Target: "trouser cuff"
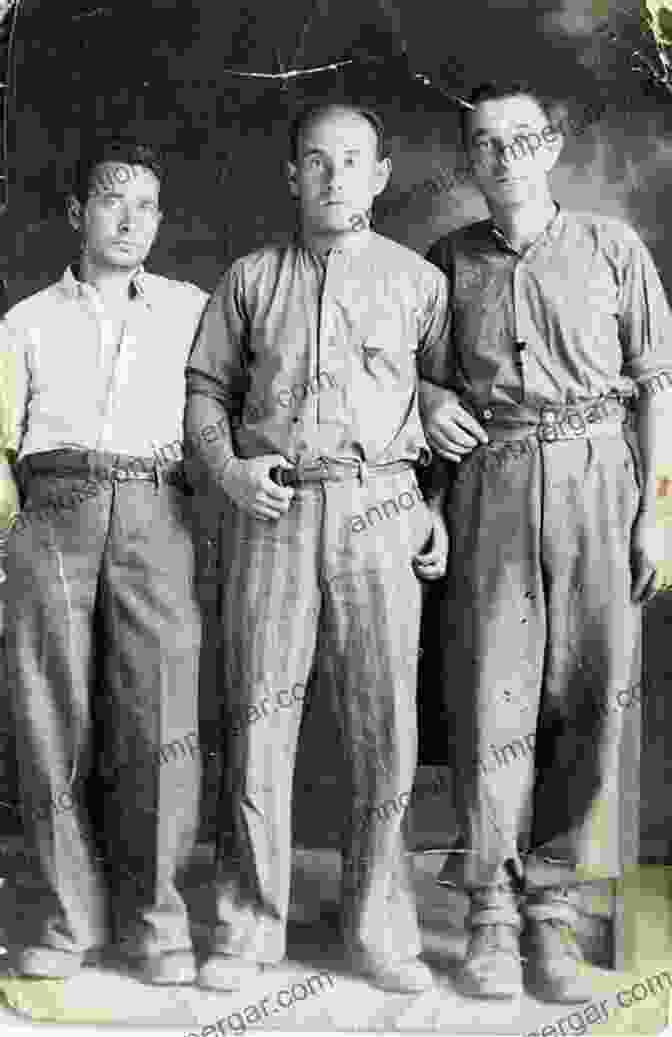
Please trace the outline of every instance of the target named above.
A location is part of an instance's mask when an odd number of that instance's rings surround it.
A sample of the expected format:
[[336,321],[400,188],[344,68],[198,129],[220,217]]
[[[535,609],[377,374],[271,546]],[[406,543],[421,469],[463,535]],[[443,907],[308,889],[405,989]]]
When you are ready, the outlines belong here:
[[518,906],[518,900],[512,889],[507,886],[499,885],[495,886],[481,887],[470,892],[470,909],[467,916],[466,923],[470,929],[480,925],[493,924],[505,924],[520,930],[522,925]]
[[526,918],[536,921],[543,921],[552,920],[564,922],[571,926],[575,926],[577,919],[577,910],[570,890],[566,888],[550,887],[542,890],[534,890],[529,893],[524,903],[523,910]]

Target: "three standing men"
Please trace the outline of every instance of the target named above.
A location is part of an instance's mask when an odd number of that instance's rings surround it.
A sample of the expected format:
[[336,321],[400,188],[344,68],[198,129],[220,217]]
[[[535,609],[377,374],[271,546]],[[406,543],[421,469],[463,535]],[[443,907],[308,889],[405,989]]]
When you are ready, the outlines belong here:
[[[663,419],[669,408],[670,392],[657,393],[663,372],[672,372],[672,322],[660,281],[646,248],[631,228],[613,219],[565,211],[552,199],[547,179],[562,147],[562,135],[550,126],[542,104],[523,88],[484,86],[471,97],[474,110],[463,113],[464,144],[492,218],[459,229],[433,245],[428,257],[447,273],[452,327],[450,345],[431,379],[453,390],[428,419],[428,434],[437,451],[460,466],[447,504],[452,558],[444,611],[447,672],[444,691],[453,722],[458,772],[456,784],[466,844],[444,871],[471,894],[470,941],[462,976],[463,990],[476,996],[507,997],[520,991],[519,932],[524,921],[528,984],[544,999],[569,1002],[591,999],[571,930],[575,918],[571,890],[582,879],[615,878],[622,874],[619,777],[623,726],[629,717],[620,696],[638,685],[640,606],[653,591],[660,545],[655,523],[655,474],[661,463]],[[633,430],[625,424],[627,404],[633,409]]]
[[196,972],[185,905],[175,886],[175,872],[188,855],[196,832],[200,766],[198,753],[161,767],[160,745],[193,736],[197,728],[197,678],[201,621],[194,595],[193,548],[188,526],[187,488],[181,463],[162,465],[153,456],[156,444],[180,442],[184,397],[184,363],[207,297],[200,289],[145,272],[142,267],[160,228],[161,162],[150,149],[134,143],[106,141],[81,158],[68,208],[70,222],[81,239],[81,257],[57,283],[17,304],[0,325],[5,361],[13,375],[4,386],[4,412],[14,414],[2,474],[6,488],[16,473],[23,510],[8,537],[6,647],[18,745],[21,801],[26,835],[35,848],[53,898],[32,943],[19,955],[18,971],[29,976],[66,978],[79,970],[86,952],[109,942],[112,908],[115,915],[116,937],[145,980],[158,983],[193,982]]
[[[415,770],[415,685],[420,595],[416,574],[434,579],[444,571],[446,545],[438,492],[428,508],[416,507],[414,465],[427,455],[416,395],[416,371],[445,390],[429,424],[435,446],[460,466],[448,509],[454,548],[446,613],[451,668],[461,695],[452,694],[466,845],[456,879],[471,893],[471,941],[461,981],[470,994],[507,997],[520,988],[518,891],[524,888],[530,982],[543,997],[572,1001],[586,997],[564,929],[574,920],[568,889],[581,877],[619,875],[618,758],[624,714],[617,696],[636,682],[639,605],[652,589],[657,551],[652,521],[662,396],[654,397],[655,376],[670,370],[669,313],[651,259],[634,232],[616,221],[565,212],[553,203],[546,181],[562,143],[535,97],[514,88],[477,93],[463,127],[477,180],[493,219],[456,231],[429,253],[447,279],[411,252],[371,232],[369,210],[390,176],[377,117],[361,109],[321,107],[294,125],[289,183],[300,209],[301,234],[287,247],[264,249],[235,263],[212,298],[188,364],[187,430],[197,460],[220,491],[233,541],[225,588],[226,681],[233,711],[259,717],[233,734],[233,828],[219,840],[215,939],[199,977],[202,985],[233,990],[246,972],[283,958],[290,878],[291,782],[301,709],[262,709],[321,665],[334,686],[352,778],[353,808],[344,843],[343,901],[346,943],[356,967],[384,989],[416,991],[428,986],[401,838],[401,811],[382,821],[374,807],[409,794]],[[129,943],[150,980],[187,983],[196,976],[184,907],[173,881],[196,827],[197,762],[159,768],[155,746],[195,730],[198,630],[180,465],[165,471],[150,458],[156,440],[174,441],[182,405],[182,364],[205,300],[197,289],[147,275],[140,269],[158,231],[160,169],[145,149],[85,161],[69,213],[84,242],[81,263],[58,284],[14,307],[3,326],[17,374],[13,442],[26,518],[63,488],[85,494],[77,508],[31,519],[10,541],[8,641],[26,823],[55,896],[55,908],[19,965],[27,975],[67,975],[79,968],[84,951],[106,941],[108,904],[87,803],[87,778],[93,771],[106,789],[103,853]],[[483,763],[498,745],[528,744],[533,734],[536,748],[491,771]],[[142,424],[156,373],[156,342],[161,342],[161,390],[150,436]],[[635,398],[635,443],[624,434],[624,400]],[[74,394],[63,342],[87,391]],[[544,146],[514,154],[520,135],[544,140]],[[73,798],[72,811],[45,810],[65,791]],[[146,471],[124,465],[130,454],[149,457]],[[317,384],[290,408],[281,396]]]
[[[226,687],[232,709],[253,719],[232,735],[233,830],[219,833],[216,924],[209,958],[200,971],[201,985],[235,990],[244,975],[284,957],[291,868],[291,787],[303,696],[293,709],[261,710],[291,686],[305,686],[315,664],[333,687],[352,784],[352,813],[344,822],[342,895],[345,942],[353,967],[383,989],[414,992],[431,985],[431,972],[416,959],[421,946],[401,829],[404,811],[379,819],[376,806],[410,794],[416,767],[416,681],[421,592],[417,576],[434,579],[444,572],[447,547],[438,493],[429,506],[417,502],[414,464],[430,459],[417,410],[417,372],[446,353],[446,282],[444,276],[413,252],[371,231],[370,208],[390,176],[379,118],[359,108],[324,106],[300,116],[292,130],[288,183],[299,208],[300,233],[284,247],[264,248],[235,262],[211,298],[187,368],[186,436],[226,510],[230,563],[224,575],[224,641],[226,645]],[[281,403],[288,392],[299,397],[293,408]]]

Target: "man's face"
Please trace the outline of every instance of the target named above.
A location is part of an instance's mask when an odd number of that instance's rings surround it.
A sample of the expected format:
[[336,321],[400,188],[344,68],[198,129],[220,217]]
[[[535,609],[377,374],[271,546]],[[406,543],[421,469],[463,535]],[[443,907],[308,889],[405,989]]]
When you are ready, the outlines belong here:
[[111,162],[100,163],[92,172],[88,198],[84,207],[74,199],[70,200],[70,222],[83,234],[85,254],[98,266],[119,269],[134,269],[144,262],[156,238],[161,218],[159,206],[159,181],[151,171],[142,166]]
[[559,131],[552,129],[543,111],[535,99],[527,95],[513,96],[479,103],[469,117],[469,132],[468,153],[475,181],[487,199],[501,206],[514,208],[544,196],[548,189],[548,175],[558,158],[562,144],[562,137]]
[[299,199],[303,228],[314,232],[339,233],[368,227],[373,200],[387,185],[390,173],[390,159],[377,160],[377,135],[368,121],[357,113],[346,110],[335,110],[326,113],[308,125],[299,137],[297,163],[289,163],[289,179],[291,194]]

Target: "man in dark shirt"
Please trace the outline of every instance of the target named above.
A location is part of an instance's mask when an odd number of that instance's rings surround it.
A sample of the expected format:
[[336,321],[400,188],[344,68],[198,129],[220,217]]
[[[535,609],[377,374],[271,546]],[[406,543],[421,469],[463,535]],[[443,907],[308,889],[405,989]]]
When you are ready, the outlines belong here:
[[[447,273],[452,321],[450,347],[429,379],[454,391],[440,398],[426,425],[433,444],[443,456],[459,465],[447,506],[452,557],[442,630],[448,663],[445,694],[454,723],[459,796],[466,846],[447,861],[445,874],[471,893],[470,942],[462,975],[463,990],[479,996],[507,997],[521,989],[518,894],[522,890],[528,983],[542,998],[577,1002],[592,996],[578,969],[580,954],[569,929],[574,921],[572,887],[583,878],[616,878],[621,874],[622,844],[619,820],[619,755],[633,691],[637,695],[640,606],[653,592],[660,543],[655,524],[655,474],[661,448],[661,421],[670,396],[660,373],[672,369],[672,323],[660,281],[647,250],[632,229],[615,219],[563,210],[550,195],[548,176],[560,153],[563,137],[550,124],[541,102],[521,88],[488,86],[473,93],[474,110],[463,113],[464,140],[476,181],[487,202],[492,218],[459,229],[433,245],[428,257]],[[632,429],[623,423],[631,404]]]
[[413,466],[429,457],[418,414],[416,373],[445,353],[446,280],[429,262],[369,229],[369,212],[390,175],[379,120],[371,112],[331,106],[306,113],[293,128],[289,181],[300,210],[300,231],[287,246],[264,248],[235,262],[211,298],[188,365],[187,435],[221,496],[231,557],[224,578],[224,627],[233,765],[234,832],[220,835],[217,884],[217,922],[211,955],[201,970],[201,984],[220,989],[235,989],[245,971],[283,959],[285,947],[291,856],[291,783],[304,695],[300,695],[316,660],[333,687],[352,781],[352,809],[344,824],[343,901],[345,940],[354,967],[385,990],[416,992],[431,984],[429,969],[417,960],[420,942],[401,829],[417,765],[415,698],[421,591],[417,577],[440,577],[445,567],[446,545],[438,495],[428,508],[418,493]]

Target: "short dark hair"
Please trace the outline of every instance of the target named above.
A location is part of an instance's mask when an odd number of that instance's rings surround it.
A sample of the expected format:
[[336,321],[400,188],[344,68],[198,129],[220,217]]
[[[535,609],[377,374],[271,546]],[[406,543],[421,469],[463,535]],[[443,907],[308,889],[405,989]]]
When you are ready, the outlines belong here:
[[92,176],[96,167],[105,162],[112,162],[144,167],[153,173],[161,183],[165,175],[165,168],[163,158],[155,148],[131,138],[115,137],[109,138],[97,138],[89,141],[80,155],[74,170],[72,193],[83,205],[88,200],[92,185]]
[[290,160],[296,164],[299,156],[299,143],[301,135],[307,128],[311,124],[332,111],[348,111],[360,116],[370,124],[376,134],[377,146],[376,156],[378,161],[382,160],[386,154],[385,131],[383,120],[379,114],[372,109],[345,101],[324,103],[312,105],[299,112],[291,123],[289,134]]
[[[523,95],[531,97],[550,121],[551,117],[548,104],[535,89],[520,81],[506,83],[489,81],[479,85],[473,90],[468,98],[469,103],[473,106],[493,100],[497,100],[514,96]],[[459,115],[461,134],[464,147],[467,151],[470,142],[469,131],[469,121],[472,109],[461,106]]]

